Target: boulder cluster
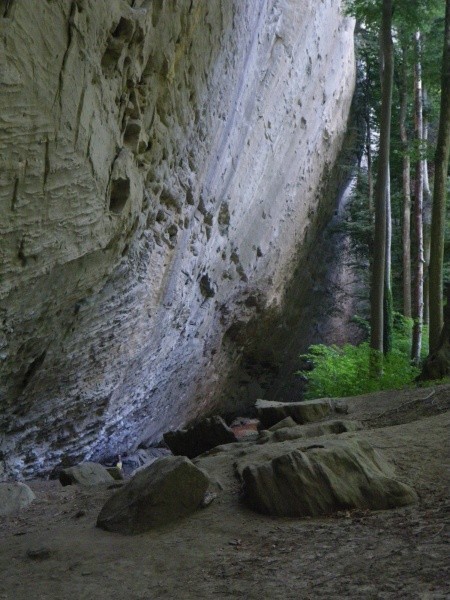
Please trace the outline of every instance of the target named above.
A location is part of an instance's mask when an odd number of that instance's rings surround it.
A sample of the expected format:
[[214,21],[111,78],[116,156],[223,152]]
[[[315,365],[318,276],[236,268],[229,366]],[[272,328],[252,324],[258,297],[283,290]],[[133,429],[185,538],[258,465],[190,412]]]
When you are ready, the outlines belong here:
[[[105,485],[115,490],[102,508],[97,520],[97,526],[105,530],[125,534],[137,534],[178,520],[211,503],[217,496],[217,482],[203,467],[206,458],[222,453],[229,458],[242,489],[241,500],[258,513],[279,517],[320,517],[344,510],[377,510],[394,508],[415,502],[417,498],[413,488],[395,479],[392,467],[383,458],[361,435],[362,424],[344,417],[348,411],[347,403],[326,398],[298,403],[273,402],[258,400],[255,406],[257,419],[238,418],[229,427],[219,415],[207,418],[185,429],[167,432],[164,436],[166,448],[158,458],[150,453],[145,464],[124,475],[122,458],[113,468],[90,462],[59,469],[58,476],[62,485],[78,484],[84,486]],[[0,515],[10,514],[28,505],[35,496],[25,484],[1,484],[0,489]]]

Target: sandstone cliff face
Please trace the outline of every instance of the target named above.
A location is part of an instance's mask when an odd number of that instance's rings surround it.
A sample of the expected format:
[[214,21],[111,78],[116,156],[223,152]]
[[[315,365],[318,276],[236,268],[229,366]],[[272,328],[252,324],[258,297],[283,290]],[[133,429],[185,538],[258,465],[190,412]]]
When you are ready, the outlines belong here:
[[63,453],[94,460],[135,447],[142,440],[158,440],[162,432],[226,403],[220,392],[241,351],[232,327],[282,310],[284,292],[298,257],[315,232],[322,179],[335,160],[342,142],[352,95],[354,74],[352,24],[340,15],[340,0],[71,0],[1,0],[0,5],[0,279],[0,472],[28,474],[51,467]]

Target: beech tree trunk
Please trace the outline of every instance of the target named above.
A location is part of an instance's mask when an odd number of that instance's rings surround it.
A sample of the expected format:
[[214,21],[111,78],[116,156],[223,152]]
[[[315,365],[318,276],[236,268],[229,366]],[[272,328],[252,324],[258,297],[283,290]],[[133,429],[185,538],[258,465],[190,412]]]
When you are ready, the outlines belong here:
[[374,193],[373,176],[373,165],[371,143],[371,133],[370,116],[367,116],[367,146],[366,150],[367,158],[367,164],[368,186],[368,207],[370,215],[374,214],[373,213],[373,197]]
[[427,155],[429,122],[428,119],[428,98],[425,86],[423,89],[423,143],[425,152],[423,162],[423,228],[424,250],[424,275],[423,296],[424,302],[423,317],[423,321],[425,325],[429,323],[429,265],[430,257],[431,225],[432,195],[430,188]]
[[406,49],[404,45],[402,48],[402,64],[400,94],[400,131],[403,153],[402,179],[403,183],[403,216],[402,239],[403,290],[403,312],[405,317],[412,317],[411,284],[411,183],[410,174],[411,164],[409,143],[406,125],[408,96],[407,91],[408,87]]
[[442,66],[440,119],[435,157],[435,169],[432,216],[429,279],[430,333],[430,359],[437,350],[441,342],[441,334],[443,326],[443,263],[445,228],[446,191],[450,145],[450,0],[446,0],[445,33]]
[[419,30],[415,36],[416,55],[415,74],[415,119],[416,137],[419,149],[419,157],[416,164],[415,183],[415,205],[414,214],[416,238],[416,250],[415,271],[413,317],[414,321],[412,343],[411,357],[414,364],[418,365],[420,361],[420,356],[422,340],[423,322],[423,286],[424,264],[423,231],[423,160],[421,155],[423,148],[423,108],[422,85],[421,54],[421,36]]
[[364,91],[365,97],[364,101],[365,103],[364,117],[366,128],[366,137],[365,141],[367,162],[368,202],[368,207],[369,213],[372,218],[373,212],[373,192],[374,188],[373,181],[373,170],[372,147],[371,107],[371,77],[370,60],[368,55],[364,55],[365,69]]
[[375,211],[374,252],[371,289],[371,359],[370,370],[372,376],[380,376],[382,372],[382,367],[384,324],[383,315],[384,303],[386,233],[386,193],[388,185],[389,167],[390,133],[392,105],[393,70],[394,65],[392,36],[391,32],[392,12],[392,0],[383,0],[380,45],[382,60],[382,98],[380,128],[380,141],[378,171],[374,197]]
[[391,200],[390,177],[390,169],[388,164],[388,176],[386,192],[386,240],[385,263],[384,303],[384,307],[383,326],[384,330],[383,337],[383,352],[386,356],[392,349],[393,323],[393,309],[392,286],[391,266],[392,248],[392,221]]

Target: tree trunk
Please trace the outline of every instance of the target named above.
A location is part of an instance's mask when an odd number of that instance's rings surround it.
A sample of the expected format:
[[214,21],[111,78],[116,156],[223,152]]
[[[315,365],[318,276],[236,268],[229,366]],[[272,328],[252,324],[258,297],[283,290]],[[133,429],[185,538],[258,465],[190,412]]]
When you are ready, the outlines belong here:
[[402,170],[403,190],[403,219],[402,242],[403,285],[403,312],[405,317],[412,317],[411,300],[411,186],[410,175],[411,163],[409,145],[406,124],[408,96],[407,95],[408,82],[407,75],[407,66],[406,49],[404,45],[402,48],[402,73],[400,91],[400,131],[403,153],[403,166]]
[[424,303],[423,320],[424,324],[429,324],[429,271],[430,253],[431,231],[431,223],[432,195],[429,182],[428,163],[427,155],[428,145],[428,131],[429,127],[428,114],[428,96],[425,86],[423,89],[423,143],[425,153],[423,163],[423,227],[424,249],[424,292],[423,290]]
[[364,115],[366,126],[366,145],[367,167],[368,189],[368,208],[371,218],[373,214],[373,170],[372,147],[371,109],[371,100],[370,96],[371,82],[370,60],[368,54],[365,57],[365,68],[366,72],[365,83],[365,115]]
[[413,316],[414,321],[412,343],[411,357],[414,364],[418,365],[420,361],[420,356],[422,340],[423,320],[423,284],[424,262],[423,237],[423,161],[422,156],[423,147],[423,117],[421,55],[421,38],[419,30],[415,35],[416,45],[415,86],[415,117],[416,137],[419,149],[419,156],[416,164],[415,185],[415,207],[414,214],[416,238],[416,249]]
[[386,240],[385,263],[384,303],[384,308],[383,325],[384,329],[383,338],[383,352],[385,356],[392,350],[393,324],[393,309],[392,286],[391,266],[392,248],[392,225],[391,202],[390,175],[390,169],[388,164],[388,176],[386,192]]
[[443,325],[438,343],[434,352],[429,354],[423,366],[422,371],[418,378],[420,380],[436,380],[450,375],[450,285],[446,289],[447,303],[445,307]]
[[393,71],[393,47],[391,31],[392,11],[392,0],[383,0],[380,42],[381,53],[383,58],[382,73],[382,98],[380,128],[380,142],[378,172],[374,197],[375,211],[374,254],[371,290],[371,359],[370,370],[372,376],[380,376],[382,372],[383,340],[384,330],[383,314],[384,306],[385,254],[386,246],[386,191],[388,186],[389,166],[390,134],[392,103]]
[[430,356],[434,353],[439,345],[443,323],[443,262],[445,227],[446,192],[450,142],[450,0],[446,0],[445,32],[442,65],[441,96],[441,103],[438,136],[435,157],[435,172],[433,196],[431,243],[430,252],[429,287],[430,323]]
[[367,119],[367,147],[366,151],[367,155],[367,165],[368,187],[368,209],[371,216],[373,215],[373,194],[374,196],[373,187],[373,165],[371,143],[372,145],[371,137],[370,116]]

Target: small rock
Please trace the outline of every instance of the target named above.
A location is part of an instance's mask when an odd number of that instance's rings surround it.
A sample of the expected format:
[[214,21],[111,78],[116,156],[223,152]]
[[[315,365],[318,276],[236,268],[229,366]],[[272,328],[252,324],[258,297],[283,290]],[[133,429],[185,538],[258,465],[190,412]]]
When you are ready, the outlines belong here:
[[211,504],[217,497],[217,494],[213,492],[206,492],[206,493],[201,504],[201,508],[205,508]]
[[171,455],[171,451],[166,448],[159,448],[151,447],[149,448],[139,448],[135,453],[127,455],[122,458],[123,471],[125,475],[134,476],[139,470],[148,466],[161,457]]
[[163,437],[166,444],[175,455],[181,455],[193,458],[215,447],[224,444],[233,443],[238,440],[233,432],[219,416],[215,416],[203,420],[188,429],[166,432]]
[[35,495],[32,491],[26,484],[19,482],[15,482],[13,483],[0,483],[0,516],[5,516],[19,511],[27,507],[35,499]]
[[108,473],[107,469],[98,463],[86,462],[73,467],[62,469],[59,475],[59,480],[63,486],[77,484],[88,487],[105,484],[115,483],[113,477]]
[[47,547],[41,547],[34,549],[28,549],[26,554],[28,558],[38,561],[50,559],[54,553],[54,551]]
[[107,472],[109,473],[114,480],[118,480],[119,481],[124,479],[124,474],[122,469],[116,466],[112,466],[114,467],[106,467]]
[[64,469],[75,466],[78,462],[77,458],[67,455],[63,455],[59,464],[56,465],[49,474],[48,477],[49,480],[58,480],[61,472]]

